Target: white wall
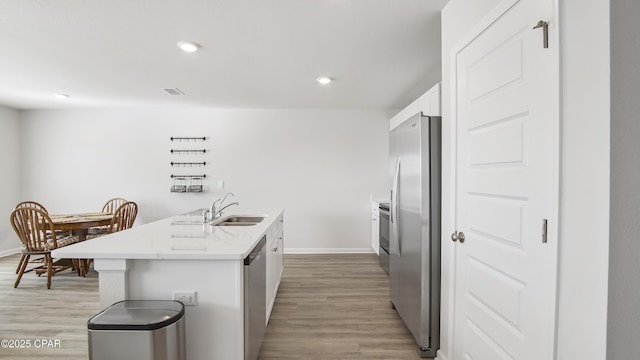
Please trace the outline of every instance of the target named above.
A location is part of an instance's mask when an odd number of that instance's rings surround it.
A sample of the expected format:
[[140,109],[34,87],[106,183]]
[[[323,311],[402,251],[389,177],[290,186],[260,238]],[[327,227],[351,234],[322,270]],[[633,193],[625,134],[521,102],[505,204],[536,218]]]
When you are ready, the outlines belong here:
[[19,156],[19,111],[7,107],[0,106],[0,162],[2,165],[2,177],[0,189],[0,256],[16,252],[21,248],[20,242],[10,225],[9,220],[11,211],[19,200],[20,185],[19,178],[20,165]]
[[[290,251],[370,251],[370,196],[379,197],[387,194],[388,113],[384,111],[350,110],[186,110],[148,109],[144,110],[77,110],[23,111],[21,139],[23,193],[25,197],[40,201],[52,212],[70,212],[97,211],[108,198],[119,196],[136,201],[140,206],[139,221],[147,222],[189,210],[206,207],[228,190],[236,194],[234,199],[246,208],[254,208],[280,206],[285,208],[285,250]],[[170,193],[172,173],[206,173],[208,193]],[[170,148],[202,146],[211,151],[203,156],[171,156]],[[171,143],[170,136],[205,136],[209,138],[205,143]],[[172,168],[169,163],[173,161],[207,161],[205,168]],[[225,189],[217,189],[217,180],[224,180]]]
[[640,359],[640,312],[638,308],[640,301],[640,264],[638,257],[640,246],[637,235],[640,231],[640,157],[640,124],[637,120],[640,116],[640,64],[637,60],[640,56],[640,27],[636,16],[640,13],[640,3],[636,0],[611,2],[611,172],[611,211],[609,255],[609,288],[608,307],[607,360]]
[[[562,40],[562,94],[561,117],[562,129],[561,220],[560,229],[558,330],[557,359],[605,359],[607,276],[607,266],[609,206],[609,95],[608,2],[593,0],[565,0],[561,2]],[[451,356],[451,332],[452,308],[447,305],[451,302],[453,251],[447,235],[453,231],[453,161],[451,157],[453,146],[453,130],[449,122],[451,102],[450,65],[451,48],[482,18],[502,1],[496,0],[451,0],[442,12],[443,54],[442,108],[444,121],[443,132],[443,198],[443,324],[443,344],[441,353],[443,360]]]
[[561,79],[562,89],[561,121],[562,125],[562,160],[560,256],[559,275],[558,359],[569,359],[598,360],[606,358],[606,335],[609,222],[610,81],[609,68],[609,2],[598,0],[560,0],[562,49]]

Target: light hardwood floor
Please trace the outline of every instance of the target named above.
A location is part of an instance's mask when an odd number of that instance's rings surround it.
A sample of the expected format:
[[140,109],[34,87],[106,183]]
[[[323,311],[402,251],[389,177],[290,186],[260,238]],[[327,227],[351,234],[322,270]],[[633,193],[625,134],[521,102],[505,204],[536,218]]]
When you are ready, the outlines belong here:
[[[24,274],[18,288],[12,288],[16,278],[15,270],[19,260],[19,256],[0,257],[0,339],[26,340],[30,340],[30,348],[0,348],[0,359],[58,359],[79,360],[88,358],[87,337],[87,320],[99,311],[98,278],[96,271],[92,271],[84,278],[69,270],[58,273],[52,279],[51,289],[46,289],[46,275],[39,277],[32,272]],[[37,348],[36,340],[60,340],[60,348]]]
[[[388,277],[378,265],[376,256],[372,254],[341,254],[337,255],[286,255],[284,275],[263,343],[260,359],[419,359],[410,334],[388,302]],[[39,278],[33,273],[25,274],[18,289],[13,288],[18,256],[0,258],[0,339],[18,339],[31,340],[31,349],[0,349],[0,359],[88,359],[86,321],[98,311],[98,274],[91,270],[85,279],[70,271],[65,271],[53,277],[51,290],[46,290],[46,278]],[[35,348],[35,339],[60,340],[60,348]]]
[[411,335],[389,303],[388,278],[378,263],[377,255],[372,254],[333,254],[329,255],[286,255],[283,278],[262,347],[260,360],[290,359],[420,359]]

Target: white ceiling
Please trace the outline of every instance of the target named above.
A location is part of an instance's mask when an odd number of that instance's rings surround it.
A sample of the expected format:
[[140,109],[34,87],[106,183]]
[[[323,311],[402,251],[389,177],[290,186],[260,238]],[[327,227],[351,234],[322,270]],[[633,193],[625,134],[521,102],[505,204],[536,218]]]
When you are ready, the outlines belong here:
[[[448,0],[1,0],[0,8],[0,104],[19,109],[92,108],[167,106],[235,108],[403,108],[440,79],[440,11]],[[202,47],[197,53],[185,53],[175,45],[180,39],[200,43]],[[329,86],[320,86],[314,79],[324,75],[336,79]],[[161,88],[179,88],[186,95],[170,96]],[[53,92],[69,94],[70,98],[63,100],[52,97]]]

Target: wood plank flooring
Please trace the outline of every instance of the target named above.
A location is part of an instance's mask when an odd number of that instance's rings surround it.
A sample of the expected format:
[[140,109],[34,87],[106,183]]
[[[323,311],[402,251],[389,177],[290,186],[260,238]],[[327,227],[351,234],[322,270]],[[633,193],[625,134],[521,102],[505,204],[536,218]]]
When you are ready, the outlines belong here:
[[332,254],[328,255],[286,255],[283,278],[262,347],[260,358],[264,360],[287,359],[419,359],[411,335],[389,303],[388,278],[378,263],[377,255],[372,254]]
[[[24,274],[18,288],[12,288],[16,278],[15,270],[19,260],[19,255],[0,258],[0,339],[18,339],[30,342],[30,348],[0,348],[0,359],[53,359],[84,360],[88,359],[87,334],[87,320],[99,311],[98,274],[92,270],[85,278],[79,277],[75,272],[68,270],[56,274],[52,279],[51,290],[46,289],[46,275],[39,277],[32,272]],[[59,347],[46,348],[42,347],[36,348],[40,340],[54,341],[59,340]]]
[[[374,254],[333,254],[329,255],[286,255],[283,278],[260,354],[261,360],[293,359],[419,359],[410,334],[388,302],[388,277],[378,265]],[[76,360],[88,358],[86,321],[99,311],[98,274],[91,270],[85,279],[70,271],[61,272],[52,278],[52,289],[46,290],[46,278],[31,273],[25,274],[18,289],[13,288],[18,256],[0,257],[0,339],[16,339],[31,340],[31,349],[12,349],[0,348],[0,359],[59,359]],[[60,348],[35,348],[36,339],[60,340]]]

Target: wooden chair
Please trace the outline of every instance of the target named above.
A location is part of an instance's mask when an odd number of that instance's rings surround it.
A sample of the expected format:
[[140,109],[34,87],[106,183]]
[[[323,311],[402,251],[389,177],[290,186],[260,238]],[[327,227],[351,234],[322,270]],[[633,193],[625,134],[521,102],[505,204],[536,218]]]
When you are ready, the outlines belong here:
[[[35,271],[39,275],[47,272],[47,288],[50,289],[51,285],[51,277],[57,272],[73,267],[70,263],[63,263],[70,260],[59,259],[55,261],[51,258],[51,251],[53,250],[79,241],[78,236],[70,236],[62,238],[58,238],[52,221],[48,214],[44,211],[35,207],[27,206],[22,206],[13,210],[10,217],[10,221],[14,230],[24,245],[20,266],[14,288],[18,286],[22,277],[25,272]],[[34,255],[39,255],[43,256],[44,260],[43,264],[27,270],[30,257]]]
[[[23,208],[23,207],[40,209],[41,210],[48,214],[48,212],[44,206],[37,202],[33,201],[25,201],[18,203],[15,207],[15,209],[19,208]],[[23,253],[21,257],[18,265],[16,269],[16,274],[18,274],[22,265],[22,264],[26,257],[27,256]]]
[[[86,240],[94,239],[105,235],[124,230],[131,228],[133,225],[137,216],[138,208],[137,203],[133,202],[126,202],[117,208],[106,233],[90,233],[86,236]],[[84,271],[86,274],[93,259],[88,259],[85,263],[80,265],[85,266]]]
[[[128,201],[123,198],[116,197],[109,200],[105,203],[102,209],[102,212],[114,214],[117,209],[122,205]],[[96,227],[89,229],[88,234],[91,235],[91,238],[94,238],[100,235],[104,235],[109,233],[109,226],[102,226],[100,227]]]
[[85,239],[91,239],[119,231],[125,230],[131,228],[137,216],[138,208],[137,204],[134,202],[126,202],[119,207],[114,213],[110,224],[106,233],[93,234],[89,233]]
[[116,197],[118,198],[113,198],[107,201],[103,207],[101,212],[115,213],[116,210],[122,205],[128,201],[124,198],[120,198]]
[[107,231],[103,233],[92,234],[91,232],[87,235],[86,240],[91,239],[116,232],[128,229],[132,227],[135,220],[137,216],[138,208],[137,203],[128,201],[121,205],[120,205],[114,213],[111,220],[110,225],[107,226]]
[[[33,201],[24,201],[17,204],[14,208],[33,208],[38,209],[48,214],[47,209],[41,204],[37,202]],[[72,235],[70,231],[56,231],[57,237],[66,237]],[[27,256],[23,254],[16,269],[16,274],[18,274],[23,262],[26,257]],[[44,259],[38,259],[36,260],[31,260],[34,262],[42,262]]]
[[125,230],[131,228],[133,225],[137,216],[138,208],[137,203],[133,202],[126,202],[117,208],[114,214],[114,216],[110,225],[110,233]]
[[15,207],[15,209],[20,208],[26,207],[31,208],[35,208],[44,211],[47,215],[48,213],[48,212],[46,208],[41,204],[37,202],[33,201],[25,201],[18,203]]

